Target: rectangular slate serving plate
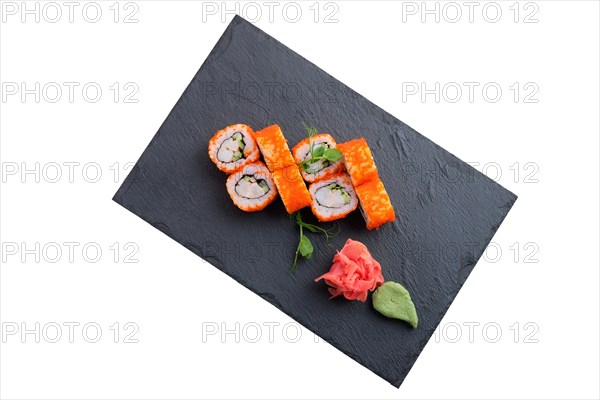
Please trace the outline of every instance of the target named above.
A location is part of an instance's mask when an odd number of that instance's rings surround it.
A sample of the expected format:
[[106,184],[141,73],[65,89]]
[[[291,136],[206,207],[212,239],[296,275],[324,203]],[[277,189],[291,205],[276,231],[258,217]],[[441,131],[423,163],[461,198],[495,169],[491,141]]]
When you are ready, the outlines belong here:
[[[114,200],[265,299],[340,350],[392,384],[399,387],[516,199],[514,195],[243,19],[236,15],[116,194]],[[302,260],[295,275],[289,272],[298,238],[298,230],[289,220],[280,199],[260,213],[245,213],[237,209],[229,199],[225,186],[226,176],[211,163],[207,155],[207,143],[216,130],[235,123],[246,123],[256,129],[275,123],[279,124],[292,146],[304,137],[303,122],[331,134],[339,142],[363,136],[369,143],[398,217],[394,223],[383,225],[379,231],[367,231],[358,210],[340,222],[340,234],[327,246],[321,238],[314,238],[315,254],[311,261]],[[348,237],[365,243],[382,266],[385,279],[402,283],[410,291],[420,318],[419,328],[414,330],[401,321],[384,318],[372,308],[370,299],[365,303],[338,298],[331,300],[323,282],[316,283],[312,280],[329,269],[335,250],[342,247]],[[303,213],[310,221],[310,210]]]

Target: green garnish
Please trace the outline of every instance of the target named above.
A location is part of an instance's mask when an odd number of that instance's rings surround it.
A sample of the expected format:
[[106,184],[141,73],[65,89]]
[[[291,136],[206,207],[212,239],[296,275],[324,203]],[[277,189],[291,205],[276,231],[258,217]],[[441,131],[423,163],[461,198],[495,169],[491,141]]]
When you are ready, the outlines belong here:
[[326,149],[325,146],[319,146],[315,148],[313,143],[313,151],[311,154],[311,158],[315,158],[322,157]]
[[308,238],[308,237],[301,234],[301,238],[298,247],[298,249],[301,255],[306,258],[309,259],[311,258],[314,251],[314,248],[311,241]]
[[313,127],[312,128],[304,125],[304,129],[307,131],[307,135],[309,139],[309,153],[310,157],[299,163],[304,171],[311,173],[315,173],[311,169],[311,165],[318,161],[322,160],[326,162],[334,163],[340,160],[342,156],[342,154],[339,150],[331,148],[326,148],[324,145],[315,147],[314,142],[310,139],[317,134],[317,129]]
[[290,270],[293,273],[297,267],[298,256],[300,255],[305,258],[310,259],[315,251],[311,241],[304,233],[304,228],[313,233],[321,233],[325,235],[327,240],[328,240],[338,234],[336,225],[328,229],[322,228],[316,225],[304,222],[302,219],[301,212],[298,211],[290,215],[290,218],[294,218],[296,223],[300,229],[300,237],[292,266]]
[[402,320],[407,322],[415,329],[418,325],[418,318],[414,304],[411,299],[409,292],[400,284],[392,281],[387,281],[374,291],[372,298],[374,308],[386,317]]

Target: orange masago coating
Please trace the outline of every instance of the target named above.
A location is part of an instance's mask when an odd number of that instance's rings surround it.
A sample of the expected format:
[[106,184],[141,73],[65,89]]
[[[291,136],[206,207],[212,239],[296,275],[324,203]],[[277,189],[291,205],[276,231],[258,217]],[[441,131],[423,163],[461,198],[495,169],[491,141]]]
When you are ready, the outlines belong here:
[[287,144],[287,141],[283,135],[281,128],[277,125],[272,125],[254,133],[254,137],[263,156],[268,168],[272,172],[283,168],[295,164],[294,160]]
[[367,225],[367,229],[371,230],[377,228],[384,223],[394,221],[396,217],[392,204],[383,184],[379,178],[377,178],[354,188],[360,201],[360,208]]
[[351,177],[354,188],[364,183],[372,180],[378,178],[378,172],[373,159],[371,151],[364,137],[359,139],[356,139],[337,145],[337,149],[341,151],[346,169]]
[[254,136],[267,165],[272,174],[276,186],[287,212],[290,214],[311,204],[311,197],[308,191],[297,166],[293,158],[281,129],[278,125],[272,125],[260,131],[255,132]]
[[276,185],[287,212],[290,214],[299,210],[311,204],[311,197],[297,166],[293,164],[284,168],[271,172]]

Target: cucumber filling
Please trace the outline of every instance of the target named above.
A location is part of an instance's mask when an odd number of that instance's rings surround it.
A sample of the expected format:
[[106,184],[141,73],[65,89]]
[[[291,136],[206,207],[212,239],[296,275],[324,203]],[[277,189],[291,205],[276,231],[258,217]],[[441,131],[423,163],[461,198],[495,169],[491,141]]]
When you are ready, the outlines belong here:
[[318,189],[315,193],[315,197],[320,206],[328,208],[339,208],[344,206],[350,203],[351,198],[349,194],[345,188],[335,183],[331,183]]
[[236,132],[230,137],[223,142],[219,148],[217,155],[218,160],[222,162],[227,163],[235,162],[243,158],[244,158],[243,150],[245,149],[245,144],[243,136],[241,132]]
[[244,175],[237,183],[235,189],[236,192],[239,196],[250,199],[255,199],[263,196],[269,192],[270,188],[265,180],[256,178],[252,175]]

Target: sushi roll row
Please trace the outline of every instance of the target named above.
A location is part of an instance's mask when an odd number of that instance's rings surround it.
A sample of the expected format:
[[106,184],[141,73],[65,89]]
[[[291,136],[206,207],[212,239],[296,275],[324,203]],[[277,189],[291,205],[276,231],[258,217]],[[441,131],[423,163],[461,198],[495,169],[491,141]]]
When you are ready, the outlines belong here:
[[[218,131],[209,142],[208,155],[219,169],[229,175],[226,185],[228,193],[236,206],[244,211],[251,212],[262,210],[280,196],[289,215],[309,205],[319,221],[324,222],[343,218],[359,207],[369,230],[395,219],[395,214],[388,195],[379,177],[370,148],[364,138],[352,140],[338,145],[331,135],[325,133],[312,135],[298,143],[291,151],[279,125],[272,125],[256,132],[246,125],[236,124]],[[332,149],[337,149],[343,156],[335,161],[324,157],[312,157],[316,154],[322,155]],[[265,163],[259,161],[261,153]],[[305,182],[309,183],[308,189]]]
[[327,150],[337,148],[337,143],[330,134],[324,133],[313,135],[299,142],[292,150],[293,156],[304,180],[310,183],[309,190],[311,197],[311,210],[320,222],[328,222],[343,218],[356,209],[358,205],[358,200],[350,178],[345,172],[344,166],[341,160],[332,162],[324,158],[313,160],[312,154],[324,154]]
[[260,211],[274,201],[277,196],[277,190],[272,177],[268,169],[260,160],[260,152],[254,137],[255,133],[249,126],[242,124],[236,124],[217,131],[209,142],[208,151],[209,157],[221,171],[230,174],[226,182],[226,188],[234,204],[242,210],[249,212]]
[[[288,213],[292,213],[311,204],[310,195],[281,130],[276,124],[255,133],[248,125],[236,124],[218,131],[209,142],[208,153],[210,158],[221,171],[230,174],[226,184],[227,190],[234,204],[243,211],[252,212],[262,210],[276,199],[278,193],[281,198]],[[261,152],[265,161],[266,165],[259,160]]]
[[[292,153],[297,164],[302,165],[301,172],[304,179],[310,183],[309,190],[312,199],[311,204],[312,211],[319,221],[324,222],[343,218],[359,206],[368,229],[376,229],[384,223],[395,220],[395,213],[389,197],[381,180],[370,149],[365,139],[362,138],[339,144],[328,134],[318,134],[305,139],[293,148]],[[342,154],[342,158],[335,163],[331,163],[325,159],[320,159],[311,163],[311,145],[313,152],[321,154],[328,149],[338,149]]]

